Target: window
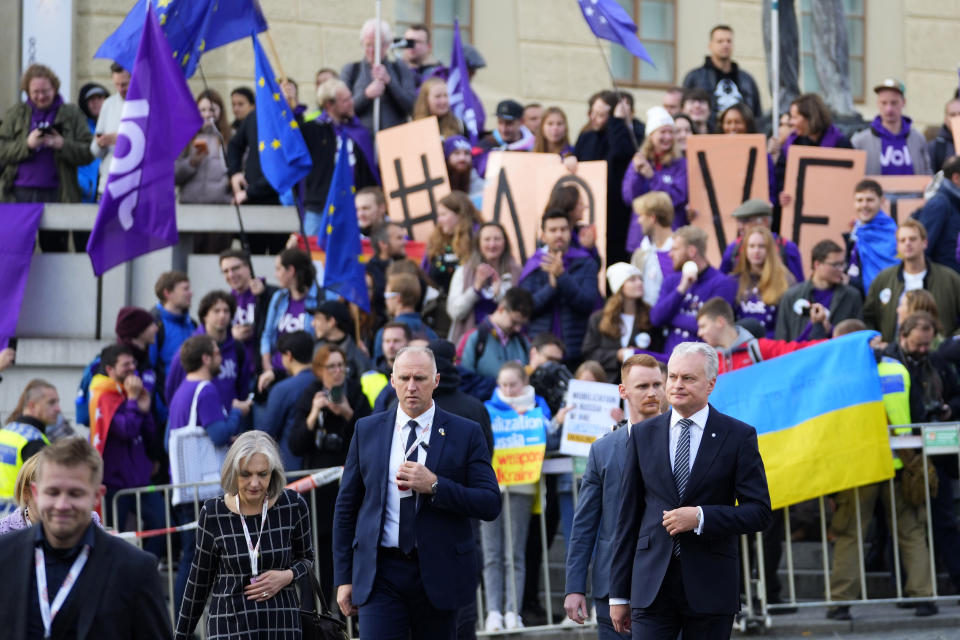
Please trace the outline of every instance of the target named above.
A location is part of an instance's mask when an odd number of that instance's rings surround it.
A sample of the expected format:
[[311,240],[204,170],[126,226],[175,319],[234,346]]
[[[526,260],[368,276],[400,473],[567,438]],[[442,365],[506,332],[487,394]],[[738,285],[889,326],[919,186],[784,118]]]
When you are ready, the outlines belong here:
[[430,29],[433,55],[448,65],[453,42],[453,33],[454,19],[458,19],[462,43],[472,43],[472,0],[396,0],[395,21],[395,36],[400,37],[408,27],[414,24],[426,24]]
[[618,44],[610,44],[610,61],[615,78],[627,85],[640,86],[669,86],[675,84],[676,12],[675,0],[617,0],[634,20],[638,26],[638,37],[656,64],[656,68],[633,56]]
[[[849,66],[849,79],[852,98],[857,102],[863,102],[865,93],[864,75],[865,63],[865,2],[861,0],[843,0],[848,40]],[[813,53],[813,25],[811,0],[802,0],[800,4],[800,43],[801,85],[804,92],[823,93],[816,74]]]

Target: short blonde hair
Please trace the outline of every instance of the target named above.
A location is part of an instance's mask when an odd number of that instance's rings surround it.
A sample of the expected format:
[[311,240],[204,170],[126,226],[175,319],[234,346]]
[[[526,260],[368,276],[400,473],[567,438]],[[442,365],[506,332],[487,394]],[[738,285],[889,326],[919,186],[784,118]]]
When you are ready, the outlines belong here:
[[14,487],[13,498],[16,505],[23,510],[27,505],[27,499],[31,493],[31,483],[34,481],[39,464],[40,459],[40,455],[33,455],[24,462],[17,474]]
[[324,81],[317,89],[317,101],[321,108],[325,107],[328,103],[336,101],[336,95],[340,88],[349,89],[344,81],[335,77]]
[[238,491],[238,476],[241,470],[241,464],[250,459],[253,455],[261,454],[266,457],[271,471],[269,484],[267,490],[267,498],[272,499],[278,496],[283,490],[286,483],[283,464],[277,444],[271,436],[265,432],[256,430],[244,432],[239,436],[227,452],[221,471],[221,487],[225,493],[235,495]]
[[706,231],[699,227],[691,225],[687,225],[677,229],[674,233],[674,238],[682,240],[685,245],[694,247],[698,250],[698,254],[702,257],[706,258],[707,241],[708,239]]

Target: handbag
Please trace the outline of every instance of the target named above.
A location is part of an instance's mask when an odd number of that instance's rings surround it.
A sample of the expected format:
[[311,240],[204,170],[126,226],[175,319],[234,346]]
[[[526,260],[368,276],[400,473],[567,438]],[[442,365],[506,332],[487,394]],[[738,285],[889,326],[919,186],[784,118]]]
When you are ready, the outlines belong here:
[[181,487],[173,490],[171,504],[176,505],[194,502],[195,495],[201,504],[206,500],[223,494],[219,483],[222,465],[229,447],[225,446],[217,447],[212,441],[204,428],[198,424],[197,405],[200,393],[211,382],[203,380],[197,387],[193,396],[188,424],[180,428],[169,431],[169,454],[172,484],[195,484],[209,482],[214,484],[204,484],[196,488],[190,487]]
[[309,570],[308,574],[310,578],[308,582],[312,589],[314,601],[319,601],[319,608],[315,610],[300,608],[300,617],[303,640],[349,640],[346,623],[331,613],[327,606],[322,589],[317,578],[313,572]]

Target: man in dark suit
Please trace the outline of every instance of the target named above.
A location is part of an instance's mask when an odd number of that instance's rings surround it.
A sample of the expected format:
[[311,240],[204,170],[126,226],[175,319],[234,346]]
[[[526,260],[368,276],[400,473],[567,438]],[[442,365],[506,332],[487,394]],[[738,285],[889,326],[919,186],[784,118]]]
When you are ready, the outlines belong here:
[[672,411],[633,427],[625,456],[618,518],[611,571],[610,616],[617,631],[631,630],[635,639],[675,639],[682,630],[684,638],[729,639],[735,614],[739,609],[739,567],[738,536],[767,529],[772,519],[766,478],[754,428],[718,412],[707,401],[717,379],[718,359],[715,349],[703,343],[685,342],[676,346],[668,363],[667,395]]
[[391,380],[399,401],[398,409],[359,420],[347,456],[334,515],[334,567],[338,603],[345,616],[359,612],[363,637],[381,640],[454,639],[457,609],[476,597],[477,578],[474,540],[470,517],[491,521],[500,513],[500,494],[480,425],[437,409],[431,396],[439,381],[433,353],[424,347],[404,347],[395,359]]
[[[0,591],[0,617],[4,625],[4,637],[32,640],[44,638],[125,640],[130,639],[169,639],[171,635],[170,621],[166,614],[155,557],[105,533],[91,521],[91,511],[104,494],[102,459],[85,439],[71,438],[56,442],[41,451],[36,480],[32,485],[33,501],[29,514],[37,525],[0,538],[0,564],[4,569],[4,581],[9,587]],[[35,557],[45,570],[36,570]]]
[[630,438],[631,426],[659,415],[665,398],[664,376],[657,361],[648,354],[637,354],[625,360],[621,368],[620,396],[629,403],[629,417],[614,425],[614,430],[593,443],[590,448],[573,523],[566,563],[566,594],[564,605],[568,618],[581,625],[588,617],[585,595],[587,570],[593,556],[593,579],[592,592],[595,602],[599,640],[629,637],[615,632],[610,619],[608,602],[612,548],[618,511],[623,458]]

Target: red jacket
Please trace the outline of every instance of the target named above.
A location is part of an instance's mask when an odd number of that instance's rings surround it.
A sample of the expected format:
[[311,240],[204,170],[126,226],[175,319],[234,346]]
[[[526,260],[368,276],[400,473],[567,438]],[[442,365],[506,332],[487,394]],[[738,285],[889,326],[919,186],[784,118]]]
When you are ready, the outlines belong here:
[[736,342],[730,349],[718,349],[719,363],[719,374],[742,368],[761,361],[781,356],[824,341],[825,340],[815,340],[799,342],[794,342],[764,338],[755,339],[751,337],[751,339]]

